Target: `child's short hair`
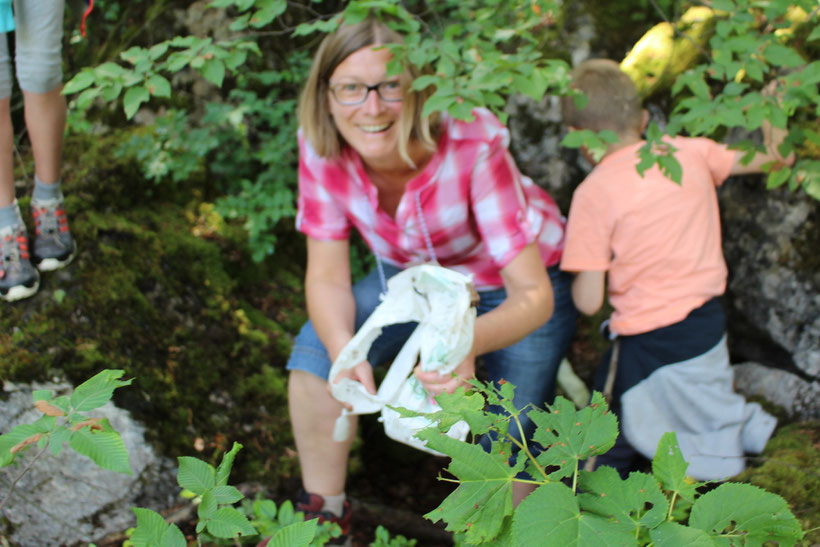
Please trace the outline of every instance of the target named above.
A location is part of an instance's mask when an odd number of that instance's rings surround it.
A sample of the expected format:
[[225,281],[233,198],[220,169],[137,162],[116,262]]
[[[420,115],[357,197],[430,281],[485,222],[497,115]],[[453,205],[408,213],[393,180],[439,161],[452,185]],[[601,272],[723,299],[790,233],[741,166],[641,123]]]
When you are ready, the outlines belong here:
[[606,59],[586,60],[574,68],[571,74],[572,80],[572,87],[584,93],[588,100],[584,108],[578,109],[572,96],[561,97],[562,116],[565,124],[580,129],[586,129],[594,131],[611,130],[620,136],[630,131],[641,131],[642,119],[641,103],[636,87],[630,77],[622,71],[616,62]]

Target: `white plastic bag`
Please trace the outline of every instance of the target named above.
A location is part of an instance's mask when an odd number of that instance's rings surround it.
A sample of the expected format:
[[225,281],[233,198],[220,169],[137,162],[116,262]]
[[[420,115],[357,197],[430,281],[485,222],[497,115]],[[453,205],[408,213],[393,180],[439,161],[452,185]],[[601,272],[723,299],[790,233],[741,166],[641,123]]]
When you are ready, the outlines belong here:
[[[446,374],[453,371],[467,356],[471,350],[476,312],[473,302],[475,293],[471,278],[441,266],[425,264],[406,269],[387,281],[387,291],[379,305],[337,357],[330,371],[329,380],[333,396],[338,400],[351,405],[353,410],[343,410],[334,430],[334,440],[341,441],[349,437],[347,414],[366,414],[380,411],[387,435],[394,439],[424,451],[441,455],[413,435],[431,424],[424,417],[404,418],[385,406],[403,407],[415,411],[429,413],[441,409],[432,397],[411,374],[416,363],[420,362],[423,370]],[[417,326],[394,360],[375,395],[369,394],[361,383],[349,378],[342,378],[337,384],[334,380],[339,373],[366,360],[370,347],[386,325],[417,321]],[[464,440],[470,427],[462,421],[453,426],[447,434],[455,439]]]

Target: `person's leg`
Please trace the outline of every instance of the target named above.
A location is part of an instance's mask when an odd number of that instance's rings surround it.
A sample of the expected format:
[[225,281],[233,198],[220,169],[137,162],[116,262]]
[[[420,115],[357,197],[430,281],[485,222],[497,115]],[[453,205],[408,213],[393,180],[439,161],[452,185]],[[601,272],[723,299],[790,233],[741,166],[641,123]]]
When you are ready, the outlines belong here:
[[[302,329],[296,339],[287,367],[290,371],[289,384],[289,406],[292,426],[302,472],[303,487],[308,492],[325,496],[333,496],[344,492],[349,449],[354,435],[350,435],[348,441],[338,442],[332,438],[335,421],[341,415],[342,405],[332,397],[328,388],[327,380],[332,362],[309,321]],[[353,291],[357,306],[355,326],[359,328],[380,302],[379,297],[381,290],[378,274],[374,271],[354,286]],[[382,336],[374,343],[368,357],[372,364],[379,364],[396,354],[412,330],[401,325],[384,328]],[[395,275],[399,270],[387,266],[387,276]],[[351,431],[355,431],[356,421],[354,416],[350,416]]]
[[62,93],[62,29],[64,5],[63,0],[29,0],[15,2],[15,20],[17,24],[15,64],[19,83],[23,92],[25,119],[35,165],[35,184],[32,199],[32,213],[35,223],[34,260],[40,270],[47,271],[59,268],[69,263],[73,257],[74,246],[63,204],[60,176],[63,140],[66,118],[66,101]]
[[0,37],[0,151],[0,299],[14,301],[34,295],[39,287],[39,274],[31,264],[27,234],[15,196],[13,166],[14,133],[10,113],[10,99],[12,86],[10,62],[8,51],[6,35]]
[[[497,383],[502,379],[516,386],[513,400],[515,407],[520,409],[529,404],[542,409],[554,400],[557,370],[569,346],[575,327],[577,312],[571,300],[571,276],[551,267],[549,271],[555,299],[555,309],[550,320],[523,340],[511,346],[483,356],[482,360],[490,380]],[[504,296],[503,290],[481,294],[482,299],[478,312],[483,313],[498,305]],[[513,500],[517,505],[534,487],[523,483],[515,483],[513,489]],[[520,417],[525,438],[530,441],[534,430],[534,423],[523,413]],[[516,427],[509,430],[517,439],[521,440]],[[490,439],[483,439],[482,444],[488,449]],[[536,453],[535,447],[530,443],[530,450]]]

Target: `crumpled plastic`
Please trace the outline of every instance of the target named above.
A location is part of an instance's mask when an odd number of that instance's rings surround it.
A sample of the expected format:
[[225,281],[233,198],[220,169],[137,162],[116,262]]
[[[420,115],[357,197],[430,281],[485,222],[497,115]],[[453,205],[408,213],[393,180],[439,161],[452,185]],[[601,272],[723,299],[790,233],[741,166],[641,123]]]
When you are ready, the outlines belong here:
[[[477,297],[471,277],[437,265],[425,264],[408,268],[387,281],[387,290],[381,302],[341,352],[333,364],[329,376],[332,395],[339,401],[351,405],[351,411],[344,408],[334,428],[334,439],[341,442],[350,435],[348,415],[381,412],[381,420],[389,437],[424,451],[440,455],[414,436],[416,432],[432,424],[424,417],[403,418],[387,406],[402,407],[418,412],[431,413],[441,409],[439,405],[411,373],[418,361],[424,371],[435,371],[445,375],[455,369],[468,355],[472,347],[476,310],[474,306]],[[417,326],[394,360],[375,395],[369,393],[360,382],[346,377],[335,382],[337,375],[342,371],[353,367],[367,359],[368,351],[385,326],[416,321]],[[469,428],[465,421],[459,421],[447,432],[448,436],[461,440],[466,438]]]

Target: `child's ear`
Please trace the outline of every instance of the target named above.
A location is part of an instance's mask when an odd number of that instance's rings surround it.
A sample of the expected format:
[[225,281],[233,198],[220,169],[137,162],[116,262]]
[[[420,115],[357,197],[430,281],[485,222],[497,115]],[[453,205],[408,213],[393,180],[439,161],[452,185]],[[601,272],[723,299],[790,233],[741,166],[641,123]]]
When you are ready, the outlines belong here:
[[646,109],[642,109],[642,116],[640,133],[643,134],[645,131],[648,125],[649,119],[649,114],[647,110]]

